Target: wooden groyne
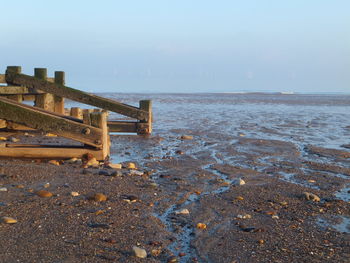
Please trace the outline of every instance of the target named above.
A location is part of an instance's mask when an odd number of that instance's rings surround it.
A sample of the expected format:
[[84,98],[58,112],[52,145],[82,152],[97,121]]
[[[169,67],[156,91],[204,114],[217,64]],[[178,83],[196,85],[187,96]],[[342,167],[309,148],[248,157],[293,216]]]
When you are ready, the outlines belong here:
[[[63,158],[80,157],[84,154],[91,153],[99,160],[103,160],[109,156],[110,148],[109,132],[120,132],[127,133],[148,134],[152,133],[152,104],[150,100],[143,100],[139,102],[139,108],[72,88],[65,86],[65,73],[61,71],[56,71],[53,78],[47,77],[47,68],[34,68],[34,76],[22,74],[20,66],[8,66],[5,74],[0,74],[0,82],[7,85],[0,85],[0,128],[8,130],[38,130],[73,140],[82,143],[82,147],[31,145],[5,144],[0,147],[0,157]],[[66,98],[81,103],[97,107],[96,109],[82,109],[75,107],[67,110],[64,106]],[[108,121],[108,110],[136,120],[130,121]],[[22,103],[24,101],[34,101],[34,107]]]

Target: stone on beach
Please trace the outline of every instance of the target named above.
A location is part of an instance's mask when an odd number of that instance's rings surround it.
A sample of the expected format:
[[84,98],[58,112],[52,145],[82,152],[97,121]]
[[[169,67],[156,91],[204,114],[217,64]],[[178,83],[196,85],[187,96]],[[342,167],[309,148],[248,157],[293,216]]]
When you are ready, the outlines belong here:
[[125,167],[128,169],[136,169],[136,167],[135,163],[130,162],[128,163],[127,163]]
[[187,215],[190,214],[189,210],[187,209],[183,209],[179,211],[174,212],[176,213],[175,214]]
[[193,138],[193,136],[189,135],[183,135],[179,138],[182,140],[192,140]]
[[198,223],[197,226],[198,229],[202,229],[203,230],[207,228],[207,225],[203,223]]
[[320,201],[320,197],[319,197],[316,195],[312,193],[306,192],[303,193],[303,194],[306,199],[309,200],[316,202],[319,202]]
[[56,160],[51,160],[47,163],[58,166],[61,164]]
[[95,157],[94,157],[90,159],[89,159],[86,164],[89,168],[89,166],[95,167],[98,167],[100,163],[97,161]]
[[46,198],[51,197],[54,195],[50,192],[45,190],[40,190],[36,192],[36,196],[37,194],[39,197]]
[[5,187],[0,187],[0,192],[7,192],[9,190]]
[[147,253],[145,249],[135,246],[133,246],[134,255],[139,258],[145,258],[147,257]]
[[107,200],[107,196],[101,193],[97,193],[93,195],[90,199],[91,199],[97,202],[103,202]]
[[243,179],[239,178],[234,180],[233,180],[232,184],[235,185],[245,185],[245,181]]
[[8,224],[12,224],[17,223],[17,220],[11,217],[5,217],[7,216],[3,217],[2,218],[2,222]]
[[122,169],[122,165],[119,163],[115,164],[109,163],[108,166],[109,168],[118,169]]
[[81,195],[77,192],[73,191],[72,193],[71,191],[71,196],[75,197]]

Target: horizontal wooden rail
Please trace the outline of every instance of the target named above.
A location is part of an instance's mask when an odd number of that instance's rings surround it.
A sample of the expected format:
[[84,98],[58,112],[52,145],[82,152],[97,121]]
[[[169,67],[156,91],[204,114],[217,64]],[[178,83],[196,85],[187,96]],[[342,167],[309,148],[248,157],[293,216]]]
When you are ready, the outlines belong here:
[[103,151],[99,150],[83,148],[79,148],[73,147],[74,148],[65,147],[59,148],[52,146],[49,148],[39,146],[34,148],[31,144],[30,147],[0,147],[0,157],[15,158],[34,158],[57,159],[67,159],[75,157],[82,158],[84,154],[90,153],[98,160],[104,160]]
[[149,128],[149,124],[147,123],[134,122],[118,121],[108,121],[107,124],[110,132],[119,132],[132,133],[147,134],[147,132],[146,132]]
[[90,94],[79,90],[47,81],[23,74],[19,74],[10,70],[6,70],[6,82],[13,85],[22,85],[28,88],[32,88],[76,101],[82,103],[95,106],[101,108],[143,121],[148,121],[149,116],[148,112],[132,106],[114,101],[109,99]]
[[73,117],[64,117],[60,115],[40,109],[12,101],[4,98],[0,98],[0,119],[4,119],[8,121],[12,121],[19,124],[35,129],[41,130],[48,133],[52,133],[60,136],[78,141],[98,148],[102,148],[102,129],[83,124],[81,120],[75,121],[77,119],[67,119]]

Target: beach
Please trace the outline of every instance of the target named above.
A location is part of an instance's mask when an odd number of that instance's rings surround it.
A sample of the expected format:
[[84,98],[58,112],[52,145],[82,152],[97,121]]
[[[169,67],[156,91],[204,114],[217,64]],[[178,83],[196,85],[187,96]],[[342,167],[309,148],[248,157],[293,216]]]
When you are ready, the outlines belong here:
[[[45,160],[0,160],[0,217],[14,218],[16,223],[0,223],[0,262],[236,262],[349,262],[350,251],[350,95],[248,94],[121,94],[108,93],[103,96],[135,105],[141,99],[153,99],[154,128],[151,136],[111,134],[111,163],[122,164],[123,168],[113,169],[102,163],[97,167],[87,167],[83,161],[59,161],[55,163]],[[22,142],[30,141],[62,143],[61,139],[38,134],[33,136],[15,131],[11,136]],[[134,246],[147,252],[146,258],[135,256]],[[39,189],[53,194],[47,197],[40,196]],[[120,116],[111,114],[110,118],[119,120]],[[95,194],[102,194],[107,198],[97,198]]]

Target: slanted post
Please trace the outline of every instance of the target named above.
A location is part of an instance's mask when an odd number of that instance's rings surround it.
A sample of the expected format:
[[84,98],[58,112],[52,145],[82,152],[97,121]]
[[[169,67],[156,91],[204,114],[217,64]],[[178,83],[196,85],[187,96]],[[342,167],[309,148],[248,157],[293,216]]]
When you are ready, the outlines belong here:
[[95,143],[101,143],[102,145],[102,151],[103,157],[104,159],[110,155],[110,140],[108,131],[107,120],[107,113],[105,112],[92,112],[90,115],[90,117],[91,125],[102,129],[102,132],[101,141]]
[[[64,99],[65,98],[54,95],[54,111],[57,113],[63,114],[65,113],[64,106]],[[65,85],[65,72],[61,71],[55,71],[54,82],[57,84],[61,85]]]
[[[42,108],[49,111],[54,111],[54,98],[53,94],[45,93],[37,95],[36,95],[35,99],[34,106]],[[46,80],[47,78],[47,69],[45,68],[35,68],[34,71],[34,76],[39,79]]]
[[[152,132],[152,101],[150,100],[141,100],[140,102],[139,100],[139,105],[140,109],[145,111],[148,112],[148,121],[142,121],[138,122],[140,123],[138,130],[137,128],[137,133],[138,135],[145,134],[151,134]],[[147,125],[142,125],[144,123]]]
[[[12,73],[20,74],[21,72],[21,67],[19,66],[8,66],[7,68],[7,72],[14,72]],[[23,98],[22,94],[13,94],[15,95],[10,95],[6,97],[8,98],[15,101],[20,102],[24,101],[23,100]]]

